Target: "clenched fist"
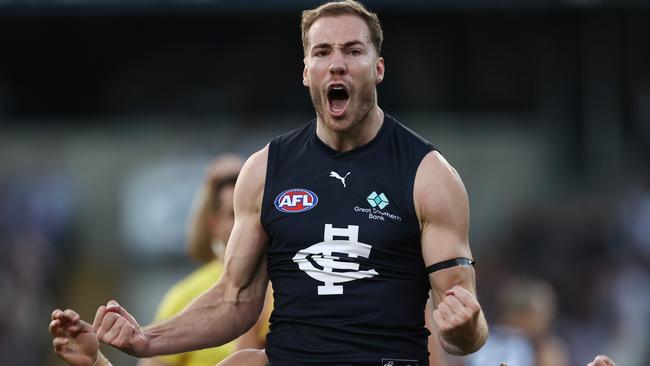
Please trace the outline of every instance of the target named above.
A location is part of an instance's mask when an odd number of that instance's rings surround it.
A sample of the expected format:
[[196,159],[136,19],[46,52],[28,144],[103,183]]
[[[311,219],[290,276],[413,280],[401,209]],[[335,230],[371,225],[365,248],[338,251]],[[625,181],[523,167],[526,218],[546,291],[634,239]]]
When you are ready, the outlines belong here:
[[136,320],[124,309],[115,301],[112,300],[105,306],[100,306],[97,311],[92,327],[97,334],[97,338],[103,343],[108,344],[129,354],[138,357],[146,356],[146,352],[148,348],[148,340]]
[[[484,340],[475,339],[483,332],[477,332],[477,327],[482,316],[481,307],[474,295],[463,287],[459,286],[455,286],[451,289],[446,291],[444,297],[436,309],[433,313],[434,320],[442,338],[450,344],[459,345],[468,345],[471,353],[482,346]],[[462,349],[467,349],[467,347],[458,347]]]

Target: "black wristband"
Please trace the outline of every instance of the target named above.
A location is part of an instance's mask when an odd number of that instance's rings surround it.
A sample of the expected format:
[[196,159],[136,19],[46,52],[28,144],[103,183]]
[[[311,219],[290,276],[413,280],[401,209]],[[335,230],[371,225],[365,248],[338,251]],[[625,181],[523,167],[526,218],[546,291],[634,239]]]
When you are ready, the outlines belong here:
[[434,272],[456,266],[474,266],[476,262],[468,258],[456,258],[433,264],[426,268],[427,274],[430,274]]

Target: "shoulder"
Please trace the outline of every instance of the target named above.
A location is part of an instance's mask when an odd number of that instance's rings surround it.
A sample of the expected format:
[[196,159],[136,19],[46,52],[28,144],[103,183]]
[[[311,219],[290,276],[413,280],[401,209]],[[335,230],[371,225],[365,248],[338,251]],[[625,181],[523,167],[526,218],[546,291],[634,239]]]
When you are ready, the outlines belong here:
[[456,169],[437,151],[433,150],[423,158],[417,170],[414,187],[414,202],[420,223],[428,221],[452,221],[460,224],[468,220],[469,208],[467,193],[464,185]]
[[267,144],[264,148],[256,152],[249,157],[245,163],[239,176],[242,177],[242,183],[247,184],[252,184],[259,183],[259,179],[262,178],[262,186],[266,169],[268,157],[269,145]]

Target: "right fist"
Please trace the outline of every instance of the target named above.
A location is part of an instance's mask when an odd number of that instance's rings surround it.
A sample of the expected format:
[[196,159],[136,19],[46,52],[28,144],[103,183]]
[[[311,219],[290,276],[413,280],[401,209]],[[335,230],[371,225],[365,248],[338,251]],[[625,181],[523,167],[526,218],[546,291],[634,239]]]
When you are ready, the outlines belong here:
[[92,327],[97,334],[97,338],[102,342],[110,345],[120,350],[133,356],[140,357],[145,356],[148,346],[148,340],[136,320],[123,308],[115,301],[112,300],[105,306],[100,306],[97,311]]

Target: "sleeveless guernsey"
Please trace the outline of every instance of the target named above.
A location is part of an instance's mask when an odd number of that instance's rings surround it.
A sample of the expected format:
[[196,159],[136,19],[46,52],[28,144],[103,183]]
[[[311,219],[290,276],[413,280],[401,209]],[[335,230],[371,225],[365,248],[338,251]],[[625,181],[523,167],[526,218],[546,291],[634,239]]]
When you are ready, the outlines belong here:
[[268,273],[274,289],[274,307],[266,351],[272,366],[325,365],[391,366],[428,364],[427,337],[429,333],[424,326],[424,308],[428,296],[429,284],[421,252],[419,225],[413,202],[413,189],[416,171],[423,157],[434,149],[432,145],[386,114],[383,124],[375,138],[361,147],[342,153],[331,149],[316,136],[316,120],[270,142],[261,219],[270,239],[268,251]]

